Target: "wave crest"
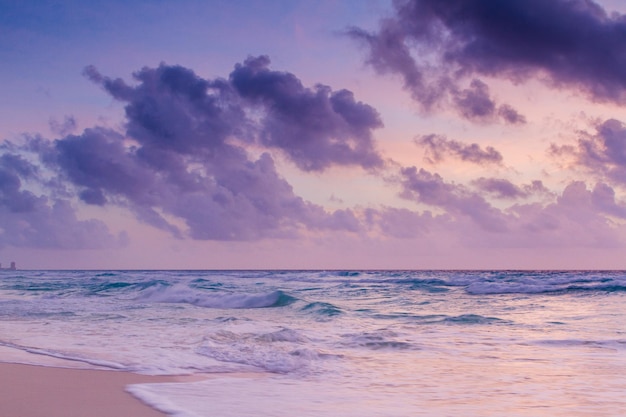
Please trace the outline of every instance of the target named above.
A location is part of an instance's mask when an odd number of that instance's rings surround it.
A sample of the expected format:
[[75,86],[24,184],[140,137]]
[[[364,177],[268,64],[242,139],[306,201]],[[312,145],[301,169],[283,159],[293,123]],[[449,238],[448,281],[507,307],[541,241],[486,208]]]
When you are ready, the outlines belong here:
[[266,308],[286,306],[294,302],[295,298],[279,290],[254,294],[242,293],[209,292],[198,289],[193,289],[186,286],[177,285],[175,286],[152,288],[145,291],[138,297],[139,301],[170,303],[184,303],[206,308],[229,309]]

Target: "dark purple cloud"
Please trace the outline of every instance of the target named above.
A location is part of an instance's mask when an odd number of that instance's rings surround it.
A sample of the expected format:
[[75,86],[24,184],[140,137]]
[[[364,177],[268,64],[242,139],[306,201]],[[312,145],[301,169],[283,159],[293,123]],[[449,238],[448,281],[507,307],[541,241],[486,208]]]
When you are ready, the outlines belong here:
[[[349,35],[363,42],[369,49],[368,61],[378,72],[402,75],[405,88],[428,110],[452,92],[454,102],[464,116],[470,118],[496,113],[512,124],[523,122],[523,117],[507,104],[498,109],[485,88],[473,86],[464,91],[457,86],[461,80],[482,76],[495,77],[518,81],[534,77],[549,81],[551,85],[584,91],[594,100],[622,103],[626,100],[626,16],[616,13],[609,15],[602,7],[590,0],[395,0],[395,15],[381,21],[378,31],[373,34],[357,28],[348,30]],[[461,90],[460,96],[453,91]]]
[[203,79],[187,68],[162,64],[156,68],[145,68],[133,74],[138,85],[130,86],[120,79],[112,79],[102,75],[93,67],[87,67],[84,72],[91,80],[99,84],[116,99],[126,103],[125,111],[127,119],[127,134],[140,143],[145,150],[144,156],[153,164],[169,164],[175,161],[159,160],[159,155],[163,157],[163,152],[182,155],[199,154],[209,155],[215,150],[224,146],[229,137],[245,137],[249,122],[226,82],[219,80],[210,81]]
[[466,119],[477,122],[493,122],[497,117],[501,117],[505,123],[514,124],[522,124],[526,122],[525,117],[519,114],[514,108],[507,104],[496,106],[496,102],[491,97],[488,85],[482,81],[477,79],[473,79],[470,84],[469,88],[451,91],[452,99],[454,105],[457,111]]
[[246,100],[259,106],[264,114],[261,123],[260,141],[265,146],[282,150],[301,169],[307,171],[321,171],[333,165],[355,165],[368,169],[382,167],[382,159],[375,149],[371,131],[382,126],[379,114],[373,107],[355,100],[353,93],[347,90],[332,91],[328,86],[318,85],[313,88],[306,88],[296,76],[287,72],[269,70],[270,59],[266,56],[250,57],[242,64],[238,64],[228,78],[236,91]]
[[503,104],[498,107],[497,113],[506,123],[513,124],[522,124],[526,123],[526,118],[511,106],[507,104]]
[[204,157],[200,154],[182,156],[173,149],[161,150],[159,161],[167,160],[167,163],[155,163],[155,158],[145,158],[142,154],[144,147],[126,146],[120,134],[103,129],[88,129],[82,135],[66,137],[55,141],[53,155],[46,154],[48,161],[53,159],[60,176],[77,188],[79,197],[88,204],[114,204],[124,206],[134,211],[140,220],[180,237],[185,236],[178,226],[169,219],[173,217],[184,221],[192,238],[204,240],[252,240],[267,237],[282,237],[295,235],[301,228],[349,230],[356,231],[359,225],[351,211],[328,213],[320,207],[305,201],[294,194],[290,185],[277,174],[271,156],[264,154],[256,160],[250,159],[241,148],[225,144]]
[[501,164],[503,159],[501,154],[497,150],[490,146],[483,150],[477,143],[467,144],[453,140],[447,139],[444,135],[428,134],[415,139],[417,145],[426,149],[426,156],[430,163],[437,163],[443,161],[448,157],[452,157],[480,165],[489,164]]
[[620,121],[611,119],[597,125],[595,134],[581,132],[576,145],[552,145],[549,152],[554,156],[570,156],[574,158],[576,166],[582,167],[597,176],[602,180],[626,187],[626,125]]
[[96,220],[78,220],[75,214],[75,210],[66,200],[49,198],[43,195],[38,195],[24,187],[26,183],[40,183],[39,168],[18,154],[10,151],[7,146],[3,146],[0,158],[0,247],[8,245],[19,247],[52,248],[104,248],[124,244],[125,235],[114,237],[103,222]]
[[19,155],[6,153],[0,156],[0,205],[5,208],[14,213],[27,212],[33,210],[37,202],[36,196],[29,191],[22,189],[22,181],[33,177],[37,169]]
[[56,153],[56,163],[62,170],[70,182],[82,188],[81,197],[87,203],[91,204],[102,205],[106,204],[105,190],[112,195],[120,195],[133,198],[138,200],[149,199],[149,195],[155,192],[152,174],[147,168],[138,163],[136,155],[132,152],[128,152],[124,145],[122,136],[114,131],[100,128],[86,129],[80,136],[71,135],[54,142]]
[[229,79],[205,80],[186,68],[162,64],[156,68],[144,68],[134,74],[135,85],[101,75],[94,67],[87,67],[83,73],[116,99],[125,103],[125,135],[99,126],[52,141],[39,138],[30,138],[22,148],[36,153],[48,169],[57,173],[56,180],[85,203],[102,206],[112,204],[128,208],[142,221],[177,236],[205,240],[253,240],[262,238],[295,236],[305,230],[331,230],[358,231],[361,226],[352,210],[330,212],[295,195],[292,188],[277,172],[271,155],[266,152],[254,157],[245,150],[252,143],[283,152],[301,168],[307,170],[321,170],[334,165],[359,165],[369,169],[381,166],[382,159],[375,150],[370,130],[381,125],[378,114],[371,106],[355,101],[351,92],[344,90],[333,92],[327,87],[305,88],[293,74],[268,70],[269,59],[251,58],[235,68]]
[[512,200],[522,198],[526,198],[534,194],[545,195],[550,193],[548,189],[543,185],[542,181],[538,180],[532,181],[531,183],[520,186],[514,184],[508,180],[497,178],[486,178],[482,177],[472,181],[472,184],[481,191],[487,193],[492,196],[499,199],[508,199]]
[[493,117],[496,111],[496,107],[495,102],[490,98],[488,86],[483,82],[475,78],[471,83],[469,88],[456,93],[453,99],[457,108],[464,117],[471,120],[487,120]]

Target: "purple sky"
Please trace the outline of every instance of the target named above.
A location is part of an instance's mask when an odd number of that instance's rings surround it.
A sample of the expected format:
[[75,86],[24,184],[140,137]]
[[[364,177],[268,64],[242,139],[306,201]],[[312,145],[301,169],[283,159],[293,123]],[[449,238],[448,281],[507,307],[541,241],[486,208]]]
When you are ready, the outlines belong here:
[[618,0],[367,0],[205,2],[201,1],[0,1],[0,262],[27,268],[347,268],[450,269],[473,268],[626,268],[626,4]]

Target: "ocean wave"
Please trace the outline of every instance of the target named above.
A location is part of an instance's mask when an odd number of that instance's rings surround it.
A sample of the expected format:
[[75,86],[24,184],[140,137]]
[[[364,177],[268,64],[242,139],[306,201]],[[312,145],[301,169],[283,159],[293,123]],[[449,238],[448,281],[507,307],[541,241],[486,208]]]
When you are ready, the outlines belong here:
[[476,282],[466,286],[466,290],[469,294],[478,295],[509,294],[556,294],[584,292],[626,292],[626,284],[593,281],[583,282],[578,281],[564,283],[558,282],[551,282],[547,280],[544,282],[523,283],[515,282]]
[[507,321],[500,319],[496,317],[488,317],[475,314],[464,314],[462,315],[443,318],[442,322],[452,324],[468,325],[477,324],[486,324],[507,323]]
[[356,334],[347,334],[342,337],[347,340],[343,344],[349,347],[353,347],[364,348],[370,350],[417,350],[418,346],[411,342],[403,340],[398,340],[400,335],[395,332],[387,330],[380,330],[382,331],[360,333]]
[[626,350],[626,339],[604,340],[592,340],[570,339],[559,339],[555,340],[541,340],[536,342],[537,344],[542,345],[556,347],[581,347],[603,349],[609,349],[615,351],[619,351]]
[[137,300],[147,302],[174,303],[183,303],[208,308],[231,309],[263,308],[280,307],[293,303],[297,299],[279,290],[254,294],[242,293],[230,293],[200,290],[181,285],[174,285],[172,286],[161,286],[148,289],[141,293]]
[[309,346],[309,339],[295,330],[289,329],[282,329],[274,332],[257,334],[251,333],[236,333],[224,330],[208,335],[201,346],[197,349],[197,353],[222,362],[235,363],[265,370],[270,372],[283,374],[306,369],[310,366],[311,363],[325,356]]
[[300,311],[310,314],[318,316],[322,319],[326,318],[330,318],[339,315],[343,314],[343,311],[338,307],[330,303],[322,302],[311,302],[302,307]]

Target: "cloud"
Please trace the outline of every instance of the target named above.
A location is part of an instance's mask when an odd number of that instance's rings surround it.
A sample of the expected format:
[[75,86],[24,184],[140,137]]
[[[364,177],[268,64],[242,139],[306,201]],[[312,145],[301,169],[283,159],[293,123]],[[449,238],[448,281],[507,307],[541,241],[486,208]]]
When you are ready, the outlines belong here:
[[583,181],[574,181],[567,185],[560,196],[552,203],[544,206],[536,203],[524,205],[516,205],[508,210],[515,215],[516,233],[512,235],[509,244],[513,246],[525,246],[598,247],[613,247],[623,245],[623,226],[612,221],[606,214],[623,214],[625,206],[615,201],[611,195],[613,190],[603,184],[597,184],[591,192]]
[[575,145],[560,145],[552,144],[548,152],[554,157],[572,157],[574,161],[574,166],[581,167],[605,181],[622,186],[626,186],[626,125],[615,119],[609,119],[597,125],[595,134],[580,131],[580,137]]
[[403,168],[396,182],[401,188],[401,197],[434,208],[422,212],[401,208],[385,208],[365,210],[365,222],[370,230],[376,230],[383,235],[403,239],[433,239],[433,243],[442,239],[449,244],[460,244],[465,247],[478,248],[620,247],[626,243],[622,237],[625,230],[621,219],[626,218],[626,203],[617,200],[613,188],[600,182],[590,191],[584,182],[576,181],[569,183],[560,194],[552,194],[539,180],[519,187],[506,180],[482,178],[472,183],[489,190],[488,194],[497,198],[515,200],[541,194],[543,202],[517,203],[507,207],[495,207],[486,198],[462,185],[447,182],[439,175],[414,167]]
[[478,79],[473,79],[470,84],[469,88],[461,90],[456,90],[451,91],[453,103],[460,115],[469,120],[477,122],[493,122],[496,117],[500,116],[504,122],[511,124],[522,124],[526,122],[525,117],[517,112],[514,108],[507,104],[504,104],[497,107],[495,101],[491,98],[488,85]]
[[404,239],[409,239],[419,237],[424,237],[430,235],[436,230],[441,229],[443,224],[450,220],[450,216],[446,215],[433,216],[431,212],[427,211],[420,213],[404,208],[382,207],[378,209],[367,208],[364,212],[364,222],[373,230],[383,236]]
[[[477,247],[547,247],[551,246],[570,247],[603,247],[624,245],[624,241],[620,237],[624,227],[611,218],[623,218],[626,213],[626,204],[616,200],[613,189],[603,184],[597,184],[592,191],[588,190],[585,183],[578,181],[568,184],[560,195],[556,196],[548,192],[540,181],[536,181],[518,188],[506,180],[481,179],[475,183],[488,189],[499,198],[523,198],[540,193],[551,200],[546,203],[515,204],[506,208],[495,207],[483,196],[462,185],[445,182],[441,176],[415,167],[401,169],[398,180],[401,190],[401,197],[442,210],[444,214],[437,216],[421,216],[414,214],[411,228],[405,234],[407,238],[434,230],[449,236],[454,236],[466,246]],[[403,236],[394,225],[393,217],[400,218],[412,217],[406,213],[386,210],[379,217],[380,228],[398,237]]]
[[86,130],[82,135],[66,137],[55,141],[53,155],[47,154],[46,159],[54,161],[60,176],[67,182],[76,187],[78,195],[85,203],[100,205],[113,204],[130,208],[140,220],[183,238],[185,234],[174,219],[183,220],[189,237],[202,240],[254,240],[266,237],[278,237],[295,236],[301,228],[349,230],[355,231],[358,225],[350,211],[328,213],[319,206],[307,202],[294,194],[290,185],[277,174],[271,155],[264,153],[257,159],[250,159],[240,147],[224,144],[209,154],[181,155],[172,149],[161,149],[159,155],[146,157],[144,147],[126,146],[122,136],[110,130],[96,128]]
[[0,247],[8,245],[19,247],[77,249],[75,248],[101,248],[121,246],[125,243],[125,235],[113,236],[104,223],[98,220],[78,220],[74,209],[67,200],[50,198],[44,195],[39,195],[25,188],[26,182],[40,183],[39,168],[18,154],[9,151],[7,146],[3,146],[3,153],[0,157]]
[[526,198],[534,194],[542,194],[547,195],[551,193],[543,184],[541,180],[535,180],[528,184],[518,186],[506,179],[482,177],[472,181],[472,185],[478,188],[480,191],[485,192],[498,199],[513,199]]
[[505,218],[499,210],[493,207],[481,196],[468,190],[463,186],[451,183],[446,183],[440,175],[431,173],[425,170],[414,167],[401,168],[399,180],[401,188],[400,196],[406,199],[413,200],[420,203],[441,208],[447,212],[459,216],[466,216],[470,218],[484,230],[490,232],[503,232],[507,230]]
[[151,164],[172,164],[178,161],[158,159],[171,151],[171,155],[210,154],[213,150],[228,146],[225,142],[230,136],[245,137],[248,126],[248,120],[236,99],[232,97],[229,85],[223,80],[205,80],[195,74],[192,70],[179,66],[170,66],[163,64],[156,68],[145,68],[133,74],[139,85],[131,86],[120,79],[112,79],[102,75],[93,67],[87,67],[84,72],[88,78],[99,84],[117,100],[127,103],[125,107],[127,135],[140,143],[144,151],[143,157]]
[[597,183],[592,191],[591,198],[593,206],[601,212],[609,215],[624,219],[626,219],[626,204],[616,201],[614,189],[608,185],[603,183]]
[[76,130],[77,126],[77,122],[73,116],[65,116],[63,122],[60,122],[55,119],[50,119],[49,124],[50,130],[54,133],[58,135],[64,136],[68,134],[72,133]]
[[460,159],[464,161],[474,163],[479,165],[492,164],[501,164],[503,159],[501,154],[495,148],[488,146],[484,151],[478,144],[474,143],[468,145],[458,141],[448,139],[443,135],[429,134],[417,138],[413,141],[419,146],[426,148],[426,158],[431,163],[437,163],[443,161],[448,156]]
[[[305,87],[295,75],[270,69],[267,57],[256,57],[237,65],[228,78],[204,79],[187,68],[163,64],[136,72],[132,83],[102,75],[93,67],[86,68],[84,74],[125,106],[125,122],[121,131],[95,126],[74,134],[74,128],[51,141],[40,136],[24,137],[20,146],[5,142],[0,149],[0,245],[73,248],[123,245],[124,235],[113,236],[99,220],[79,220],[75,210],[83,204],[102,207],[117,206],[131,211],[139,220],[183,239],[241,241],[323,234],[427,239],[437,235],[458,239],[472,246],[521,246],[571,244],[568,234],[579,233],[574,244],[583,245],[584,227],[596,227],[595,236],[614,243],[620,220],[626,213],[626,205],[616,197],[610,181],[599,182],[590,192],[582,182],[568,185],[561,196],[550,194],[539,180],[518,186],[505,179],[483,177],[464,185],[446,181],[439,174],[415,167],[401,167],[392,182],[402,198],[421,208],[369,207],[330,211],[297,195],[275,166],[275,155],[284,156],[304,172],[319,172],[337,166],[356,167],[378,175],[384,164],[371,132],[382,125],[377,110],[357,100],[349,90],[333,90],[325,86]],[[573,153],[579,165],[599,170],[611,178],[626,161],[620,154],[624,126],[615,120],[600,125],[596,134],[583,136],[577,146],[558,151]],[[436,135],[427,135],[414,140],[435,164],[449,157],[484,166],[502,163],[502,155],[494,148],[459,142]],[[481,84],[474,83],[475,97],[467,94],[459,105],[480,115]],[[502,200],[516,201],[538,195],[543,196],[542,203],[517,204],[504,208]],[[500,108],[493,101],[484,114],[496,114]]]
[[[375,149],[370,130],[381,125],[378,113],[371,107],[355,100],[351,92],[344,90],[333,92],[327,87],[305,88],[293,74],[269,71],[267,57],[251,58],[235,68],[229,79],[206,80],[187,68],[162,64],[156,68],[144,68],[134,74],[135,85],[101,75],[94,67],[87,67],[83,73],[116,99],[125,103],[126,131],[122,133],[101,127],[95,127],[51,141],[39,137],[27,139],[21,149],[36,153],[47,169],[55,173],[55,181],[86,204],[101,206],[114,205],[128,208],[142,221],[181,238],[188,237],[201,240],[252,240],[295,236],[307,231],[329,230],[358,232],[362,226],[351,210],[328,211],[295,195],[291,186],[276,170],[273,157],[266,150],[282,151],[303,170],[322,170],[335,165],[355,165],[370,169],[380,166],[383,160]],[[247,153],[247,147],[254,143],[263,151],[255,157]]]
[[498,115],[506,122],[510,124],[522,124],[526,123],[526,118],[511,106],[507,104],[503,104],[498,107]]
[[328,86],[317,85],[313,88],[306,88],[296,76],[287,72],[273,71],[269,69],[270,60],[267,56],[249,57],[243,64],[238,64],[230,75],[229,80],[237,92],[245,99],[261,108],[262,114],[260,140],[264,146],[280,149],[301,169],[307,171],[321,171],[333,165],[354,165],[369,169],[382,166],[382,159],[375,149],[371,131],[382,126],[379,114],[373,107],[355,100],[353,93],[347,90],[332,91]]
[[395,14],[381,21],[378,31],[371,33],[358,28],[350,28],[347,33],[368,47],[368,61],[378,72],[397,74],[403,78],[404,86],[425,109],[431,109],[451,94],[454,105],[470,120],[498,114],[508,123],[521,123],[525,120],[509,105],[504,104],[497,109],[484,82],[475,79],[465,91],[457,86],[463,80],[479,76],[505,79],[517,82],[532,78],[544,80],[554,87],[584,91],[592,100],[624,103],[626,99],[626,16],[615,13],[609,16],[602,7],[590,0],[510,0],[399,0],[394,2]]

